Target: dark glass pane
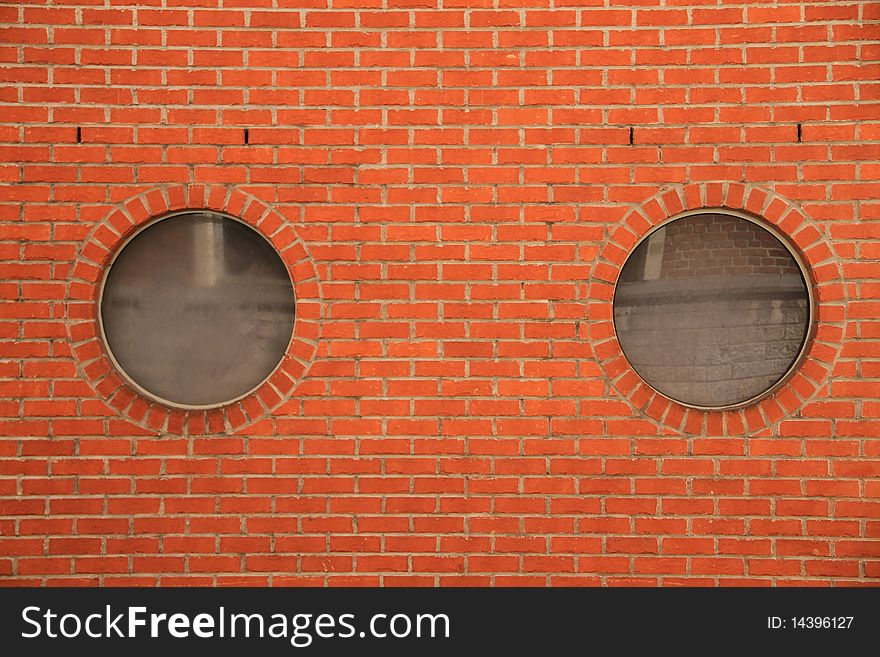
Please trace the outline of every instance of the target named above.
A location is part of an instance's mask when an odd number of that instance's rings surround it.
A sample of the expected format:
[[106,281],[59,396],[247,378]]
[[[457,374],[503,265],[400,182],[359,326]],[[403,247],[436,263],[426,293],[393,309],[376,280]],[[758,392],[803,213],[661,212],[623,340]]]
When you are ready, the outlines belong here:
[[291,282],[283,262],[273,247],[254,230],[235,220],[211,213],[187,213],[159,221],[138,234],[124,247],[109,271],[101,303],[102,322],[110,351],[126,374],[145,390],[162,399],[185,405],[209,405],[225,402],[245,394],[262,382],[276,367],[286,351],[293,330],[295,303]]
[[789,250],[769,231],[750,221],[730,215],[705,213],[676,220],[655,231],[639,244],[623,267],[614,297],[614,322],[621,348],[634,369],[657,391],[689,405],[715,407],[732,405],[750,400],[768,390],[784,376],[798,356],[808,333],[809,298],[802,272]]

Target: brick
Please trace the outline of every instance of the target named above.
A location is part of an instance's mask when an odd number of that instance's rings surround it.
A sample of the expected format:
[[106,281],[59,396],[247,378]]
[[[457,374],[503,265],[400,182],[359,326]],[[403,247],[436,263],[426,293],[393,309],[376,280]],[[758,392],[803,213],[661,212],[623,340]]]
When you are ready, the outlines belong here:
[[[880,278],[877,142],[874,21],[880,14],[866,2],[713,3],[595,2],[526,7],[398,2],[382,11],[361,6],[300,11],[241,5],[227,9],[29,6],[0,33],[18,55],[4,64],[0,137],[0,343],[0,503],[4,578],[13,583],[136,585],[648,585],[877,583],[878,530],[880,405],[877,400]],[[712,414],[673,403],[645,384],[621,352],[613,319],[614,283],[634,246],[652,227],[685,210],[706,206],[743,210],[775,226],[802,255],[814,285],[818,319],[805,358],[769,399]],[[296,287],[297,325],[283,366],[255,394],[208,412],[167,408],[128,386],[102,345],[95,303],[107,264],[126,238],[154,216],[188,208],[210,208],[244,219],[280,250]]]

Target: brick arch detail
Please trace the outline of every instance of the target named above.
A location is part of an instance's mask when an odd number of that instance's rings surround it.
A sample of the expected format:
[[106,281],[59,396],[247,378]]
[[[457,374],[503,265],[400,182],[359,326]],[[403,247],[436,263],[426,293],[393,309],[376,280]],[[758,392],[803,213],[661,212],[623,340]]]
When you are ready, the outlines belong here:
[[[95,226],[79,250],[68,277],[65,304],[65,322],[77,370],[99,396],[118,414],[151,433],[196,435],[233,433],[266,417],[292,396],[315,356],[321,333],[323,310],[320,282],[310,254],[291,223],[281,214],[260,200],[233,187],[222,185],[171,185],[154,188],[120,203]],[[132,235],[150,223],[177,212],[201,210],[217,211],[241,219],[269,240],[284,261],[292,279],[296,301],[296,315],[291,340],[279,366],[262,385],[244,398],[216,408],[187,410],[160,403],[132,387],[116,368],[109,356],[98,326],[98,305],[102,279],[113,257]]]
[[[823,228],[793,203],[772,191],[761,187],[730,182],[710,182],[667,187],[628,212],[620,225],[612,228],[592,265],[588,289],[588,335],[593,346],[593,352],[612,389],[626,400],[636,414],[647,416],[667,430],[685,434],[715,436],[739,436],[769,433],[771,427],[784,418],[795,414],[812,398],[821,394],[840,351],[846,323],[847,290],[835,252]],[[808,272],[814,297],[813,325],[805,353],[794,371],[768,395],[744,407],[717,411],[696,409],[674,402],[647,385],[629,364],[622,351],[615,333],[612,307],[614,288],[622,267],[638,241],[664,221],[683,213],[702,209],[733,210],[744,212],[776,228],[800,256]]]

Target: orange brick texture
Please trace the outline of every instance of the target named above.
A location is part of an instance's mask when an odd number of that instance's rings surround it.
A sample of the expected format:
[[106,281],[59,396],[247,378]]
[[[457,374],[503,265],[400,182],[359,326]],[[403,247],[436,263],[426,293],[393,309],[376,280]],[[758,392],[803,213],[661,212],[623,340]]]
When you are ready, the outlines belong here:
[[[0,568],[0,585],[879,585],[880,561],[880,3],[864,0],[155,0],[28,0],[0,5]],[[625,361],[611,323],[613,284],[634,243],[667,218],[701,207],[732,208],[778,227],[808,265],[817,315],[804,360],[774,395],[736,410],[712,412],[684,408],[651,391]],[[168,408],[134,391],[109,360],[95,319],[100,282],[114,253],[145,221],[185,208],[210,208],[241,217],[273,242],[290,269],[297,295],[296,329],[282,366],[255,394],[211,412]]]

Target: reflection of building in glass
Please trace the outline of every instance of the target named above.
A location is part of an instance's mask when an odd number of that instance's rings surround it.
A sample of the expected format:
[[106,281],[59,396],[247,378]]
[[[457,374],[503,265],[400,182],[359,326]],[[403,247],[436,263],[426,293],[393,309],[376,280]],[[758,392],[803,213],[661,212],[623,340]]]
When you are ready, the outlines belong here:
[[184,404],[213,404],[236,398],[259,384],[276,367],[288,347],[294,320],[294,300],[292,286],[283,262],[268,243],[253,230],[239,222],[218,215],[189,213],[161,221],[143,231],[123,249],[109,273],[102,303],[102,320],[110,349],[124,371],[144,389],[166,400]]
[[801,270],[787,248],[768,231],[745,219],[721,214],[701,214],[674,221],[656,231],[638,246],[623,268],[615,295],[614,312],[616,329],[623,351],[634,368],[656,389],[679,401],[702,406],[722,406],[749,400],[770,388],[784,375],[798,355],[805,338],[809,315],[809,298]]
[[[192,230],[185,236],[190,242],[192,267],[193,271],[191,281],[193,285],[206,287],[216,285],[221,275],[221,266],[225,274],[227,267],[227,259],[224,247],[224,224],[210,221],[193,221]],[[217,257],[222,251],[224,256]]]

